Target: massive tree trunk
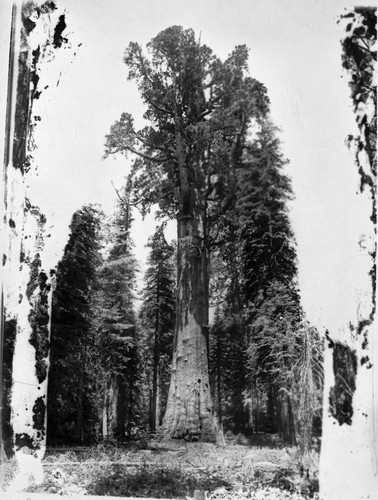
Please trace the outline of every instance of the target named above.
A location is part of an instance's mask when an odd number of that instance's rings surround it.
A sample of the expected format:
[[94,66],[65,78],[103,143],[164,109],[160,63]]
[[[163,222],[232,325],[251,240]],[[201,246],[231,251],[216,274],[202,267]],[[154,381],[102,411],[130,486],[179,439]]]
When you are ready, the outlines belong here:
[[204,173],[200,162],[190,163],[181,129],[181,120],[176,113],[175,124],[176,154],[180,184],[179,197],[179,212],[177,222],[178,240],[177,245],[177,280],[176,319],[171,380],[166,411],[163,422],[164,431],[172,437],[191,440],[216,441],[216,421],[214,417],[209,378],[208,363],[208,311],[209,307],[208,274],[208,256],[206,228],[206,206]]
[[165,430],[171,437],[215,441],[215,424],[209,384],[207,339],[208,331],[208,269],[207,254],[205,242],[205,205],[202,200],[200,191],[192,190],[184,200],[182,212],[178,220],[177,279],[177,309],[171,381],[166,412],[163,423]]

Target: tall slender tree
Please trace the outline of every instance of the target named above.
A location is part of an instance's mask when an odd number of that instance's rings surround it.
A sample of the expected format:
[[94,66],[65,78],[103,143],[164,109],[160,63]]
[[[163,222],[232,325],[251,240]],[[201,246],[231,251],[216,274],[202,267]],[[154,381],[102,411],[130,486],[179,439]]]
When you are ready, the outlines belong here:
[[88,205],[74,213],[70,227],[71,233],[63,257],[57,268],[56,287],[53,297],[53,308],[51,334],[51,366],[48,396],[49,405],[48,414],[48,438],[52,443],[69,438],[76,442],[81,443],[88,437],[89,429],[85,427],[90,411],[90,401],[88,397],[86,371],[90,336],[92,296],[92,290],[96,284],[97,269],[101,261],[99,242],[99,235],[101,215],[97,207]]
[[152,386],[150,410],[150,425],[152,430],[156,431],[157,427],[161,425],[167,401],[170,373],[167,367],[171,365],[172,353],[173,335],[175,316],[175,276],[173,259],[174,247],[167,244],[161,227],[159,227],[152,238],[150,238],[148,245],[151,249],[148,261],[148,268],[145,274],[140,315],[144,329],[149,332],[148,337],[152,355]]
[[[91,371],[100,386],[98,392],[101,402],[97,404],[102,422],[102,437],[115,438],[124,440],[131,424],[136,418],[138,402],[137,389],[138,369],[138,357],[136,335],[136,316],[134,310],[137,264],[133,252],[133,243],[130,232],[133,220],[129,197],[131,185],[128,180],[123,189],[118,193],[119,197],[117,209],[110,222],[106,238],[108,242],[104,259],[102,265],[98,270],[98,285],[94,293],[94,314],[92,324],[92,332],[95,346],[92,354],[97,363],[96,373]],[[99,348],[101,352],[100,358],[97,352]]]
[[238,172],[239,189],[238,194],[237,208],[243,268],[243,293],[245,301],[259,307],[266,295],[266,290],[274,280],[284,284],[293,291],[299,304],[298,288],[296,284],[297,272],[297,260],[294,237],[288,213],[288,203],[292,195],[291,182],[283,170],[287,162],[281,153],[277,130],[269,120],[261,121],[261,127],[253,141],[249,143],[245,160]]
[[[293,411],[292,395],[276,376],[279,364],[285,359],[289,370],[295,358],[280,351],[286,344],[286,350],[290,350],[293,339],[291,333],[299,329],[302,319],[302,312],[297,282],[297,267],[294,237],[288,214],[288,202],[292,193],[290,182],[283,170],[286,162],[281,152],[277,131],[269,119],[261,121],[253,139],[249,142],[242,167],[238,171],[239,194],[236,209],[238,215],[239,227],[240,254],[243,296],[249,327],[249,373],[259,374],[259,381],[265,385],[268,399],[267,408],[268,416],[267,429],[279,431],[284,439],[290,442],[295,441],[295,429]],[[264,328],[269,325],[281,325],[276,329]],[[286,335],[286,340],[282,342],[281,334]],[[256,350],[260,353],[258,357],[254,357]],[[256,388],[256,379],[252,385]]]

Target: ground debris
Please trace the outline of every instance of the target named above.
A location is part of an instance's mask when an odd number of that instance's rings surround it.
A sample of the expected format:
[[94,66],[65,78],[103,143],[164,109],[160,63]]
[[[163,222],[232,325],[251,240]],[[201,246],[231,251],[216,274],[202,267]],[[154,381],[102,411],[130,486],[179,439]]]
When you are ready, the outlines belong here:
[[[45,475],[43,485],[31,485],[26,491],[30,493],[51,493],[73,497],[79,493],[89,499],[91,495],[124,498],[158,498],[208,500],[256,500],[268,498],[272,500],[301,500],[314,497],[317,488],[316,481],[311,478],[316,475],[318,455],[314,453],[305,461],[301,461],[295,449],[277,449],[269,447],[228,444],[225,448],[206,443],[181,443],[171,446],[164,442],[164,451],[158,446],[149,446],[145,449],[129,446],[120,447],[99,445],[95,447],[58,453],[51,449],[43,462],[43,468]],[[14,463],[10,461],[4,465],[8,470],[7,474],[2,475],[0,487],[6,486],[7,478],[9,483],[14,473]],[[302,474],[305,467],[306,475]]]

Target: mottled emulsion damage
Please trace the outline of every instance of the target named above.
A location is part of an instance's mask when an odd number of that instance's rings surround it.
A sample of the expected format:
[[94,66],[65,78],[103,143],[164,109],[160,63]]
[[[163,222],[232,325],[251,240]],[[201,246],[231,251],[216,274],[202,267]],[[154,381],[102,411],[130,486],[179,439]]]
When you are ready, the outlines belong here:
[[364,257],[359,268],[362,281],[355,286],[356,314],[352,310],[349,324],[332,333],[332,338],[325,352],[325,380],[322,446],[319,471],[320,483],[320,497],[329,500],[340,498],[351,500],[358,498],[375,498],[374,493],[378,491],[378,466],[377,443],[378,429],[376,411],[377,377],[374,371],[377,365],[376,320],[376,224],[377,220],[376,195],[377,158],[376,153],[376,91],[375,87],[376,65],[376,7],[356,7],[339,17],[343,29],[341,41],[341,59],[349,87],[359,133],[348,136],[347,145],[353,146],[356,166],[360,177],[360,192],[369,191],[369,197],[361,215],[372,223],[366,227],[364,236],[369,245],[359,248]]
[[[4,452],[9,456],[12,454],[13,439],[13,435],[11,423],[11,407],[12,375],[12,364],[17,327],[17,319],[4,320],[4,342],[3,365],[3,420],[2,424]],[[7,317],[6,310],[3,315]]]
[[42,396],[36,399],[35,403],[33,407],[33,419],[34,429],[36,429],[39,434],[38,437],[40,438],[44,437],[46,428],[45,427],[45,419],[46,405],[43,397]]
[[49,297],[51,290],[51,285],[45,272],[41,268],[41,260],[38,252],[30,266],[30,279],[27,288],[26,295],[31,307],[28,319],[32,330],[29,340],[30,344],[34,347],[36,360],[35,369],[38,382],[41,383],[46,379],[47,375],[48,365],[47,361],[49,353],[49,326],[50,322]]
[[[13,7],[10,71],[7,118],[7,136],[4,172],[4,195],[2,220],[4,284],[4,371],[2,428],[5,453],[11,455],[15,451],[21,472],[22,456],[27,448],[32,451],[33,457],[40,461],[44,452],[46,436],[46,400],[49,346],[51,297],[53,274],[44,269],[44,226],[47,220],[28,199],[25,177],[32,166],[33,128],[41,116],[32,116],[33,100],[39,98],[42,91],[38,89],[43,71],[43,65],[53,59],[57,48],[68,42],[63,33],[66,27],[65,16],[54,12],[57,8],[53,1],[40,2],[23,2],[20,9]],[[38,481],[44,473],[37,471]],[[13,486],[17,488],[17,476]]]
[[336,342],[333,347],[333,367],[335,378],[335,385],[330,389],[329,400],[329,406],[331,415],[337,420],[340,425],[344,424],[351,425],[353,414],[353,396],[356,389],[357,359],[356,352],[346,345]]

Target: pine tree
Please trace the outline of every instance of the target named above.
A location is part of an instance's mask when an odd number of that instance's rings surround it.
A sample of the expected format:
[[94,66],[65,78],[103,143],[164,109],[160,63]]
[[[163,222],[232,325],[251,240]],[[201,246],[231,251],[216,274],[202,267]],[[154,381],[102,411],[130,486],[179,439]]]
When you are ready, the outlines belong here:
[[106,239],[110,242],[106,250],[107,254],[101,267],[98,271],[98,285],[94,298],[94,314],[92,326],[95,347],[92,353],[96,369],[92,371],[97,389],[95,394],[98,411],[98,419],[102,421],[102,434],[104,438],[113,438],[124,440],[127,436],[129,427],[133,426],[138,413],[138,363],[136,317],[134,310],[137,264],[133,252],[133,242],[130,235],[133,218],[129,201],[130,185],[128,181],[119,196],[118,207],[111,221]]
[[51,361],[48,400],[48,438],[50,443],[73,441],[81,443],[87,440],[92,431],[87,425],[93,413],[87,388],[88,380],[86,376],[90,338],[92,298],[92,291],[96,283],[96,272],[101,260],[99,238],[100,225],[102,214],[96,206],[88,205],[74,213],[70,227],[71,233],[62,258],[58,266],[56,278],[56,287],[53,297],[53,308],[51,332]]
[[[288,213],[288,204],[292,194],[290,182],[282,170],[287,162],[282,155],[276,129],[269,120],[260,120],[258,130],[247,146],[243,163],[238,170],[238,198],[235,211],[238,215],[239,257],[244,311],[248,327],[248,348],[247,352],[250,389],[244,393],[254,399],[253,391],[258,392],[265,388],[267,420],[265,429],[269,431],[278,431],[283,439],[291,443],[307,441],[311,438],[312,423],[309,416],[306,431],[303,425],[299,426],[295,416],[298,412],[298,387],[292,377],[294,366],[299,366],[304,332],[302,325],[304,319],[297,282],[297,261],[294,237]],[[311,350],[311,359],[314,363],[313,370],[321,357],[320,350]],[[316,404],[312,403],[306,411],[314,414]],[[301,415],[306,410],[301,408]],[[315,377],[314,370],[310,373]]]
[[150,375],[152,389],[150,397],[150,427],[152,431],[156,431],[157,427],[162,424],[162,420],[165,410],[168,394],[173,343],[173,336],[175,317],[175,276],[173,259],[174,247],[167,244],[161,227],[158,227],[153,237],[149,239],[148,245],[151,249],[148,261],[148,267],[144,279],[145,284],[142,294],[143,303],[140,311],[140,315],[143,327],[147,334],[147,339],[152,376]]
[[297,261],[294,237],[288,214],[288,202],[291,198],[292,192],[290,181],[284,173],[283,169],[287,162],[282,155],[276,128],[267,120],[262,122],[256,138],[250,142],[246,159],[238,173],[238,181],[239,185],[237,209],[239,223],[240,239],[242,245],[243,279],[243,288],[244,300],[258,306],[264,298],[266,289],[270,286],[273,280],[283,283],[295,292],[296,287]]

